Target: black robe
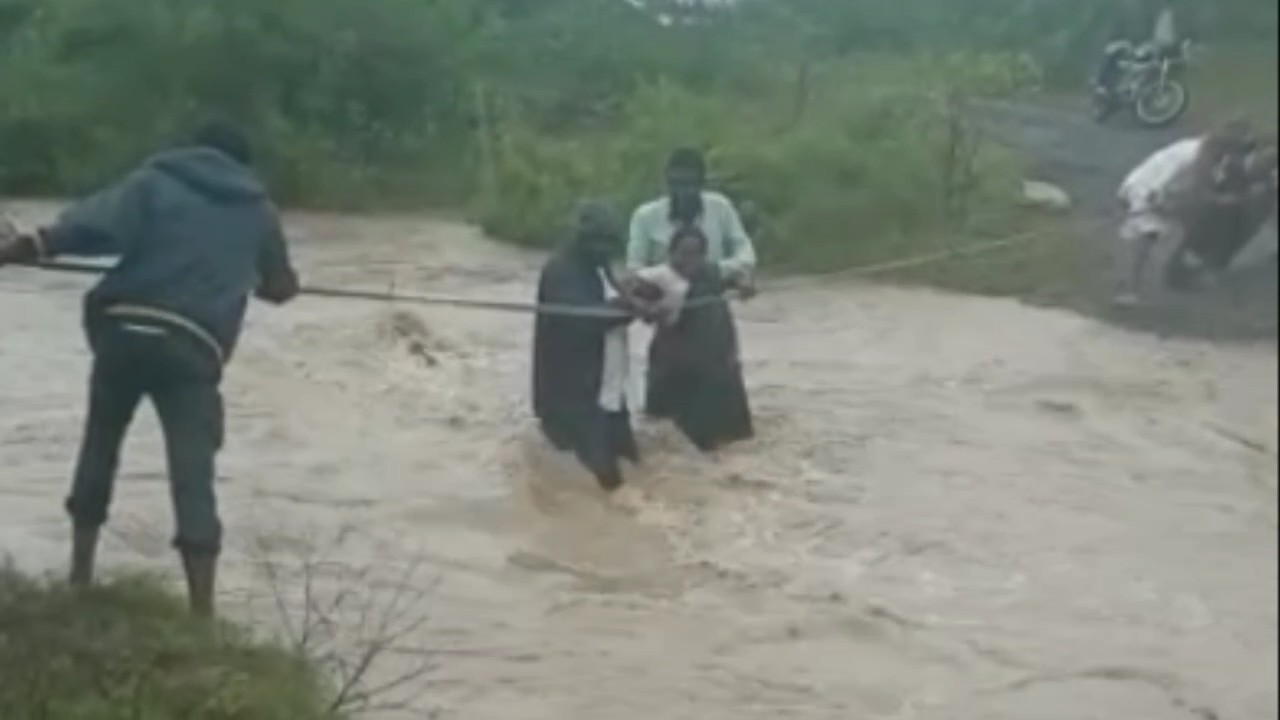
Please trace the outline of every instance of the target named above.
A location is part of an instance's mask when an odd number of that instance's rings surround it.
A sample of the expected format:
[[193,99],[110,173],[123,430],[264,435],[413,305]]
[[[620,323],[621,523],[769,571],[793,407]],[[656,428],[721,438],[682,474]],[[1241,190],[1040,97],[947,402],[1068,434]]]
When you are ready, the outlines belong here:
[[684,307],[675,325],[658,328],[649,350],[646,411],[651,417],[670,418],[700,450],[709,451],[726,444],[753,437],[753,424],[741,368],[736,330],[730,305],[724,301],[706,303],[705,299],[722,297],[725,287],[715,268],[708,268],[703,274],[691,280],[686,302],[701,300],[705,303]]
[[[607,333],[630,320],[622,319],[579,317],[539,313],[536,320],[533,361],[533,409],[548,440],[560,450],[573,451],[604,487],[612,489],[621,484],[619,458],[638,461],[638,454],[628,411],[608,412],[600,406],[599,397],[603,375],[605,339]],[[537,296],[537,302],[588,307],[606,307],[605,288],[596,265],[568,249],[552,257],[543,268]]]
[[1260,194],[1246,194],[1250,188],[1240,190],[1242,196],[1237,203],[1204,203],[1193,209],[1184,222],[1184,240],[1171,258],[1166,268],[1166,284],[1176,289],[1184,289],[1193,284],[1196,272],[1188,266],[1187,253],[1193,253],[1210,272],[1223,273],[1235,258],[1262,228],[1271,215],[1273,190]]

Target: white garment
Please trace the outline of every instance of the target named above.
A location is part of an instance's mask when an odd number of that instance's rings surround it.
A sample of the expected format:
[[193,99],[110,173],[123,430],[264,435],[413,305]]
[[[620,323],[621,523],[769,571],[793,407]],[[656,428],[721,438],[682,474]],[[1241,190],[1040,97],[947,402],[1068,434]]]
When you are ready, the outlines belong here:
[[[625,406],[629,369],[629,333],[627,324],[620,324],[605,334],[602,376],[598,400],[600,407],[607,412],[621,412]],[[606,299],[611,300],[617,297],[618,293],[607,273],[602,270],[598,270],[604,286]]]
[[664,325],[673,325],[678,320],[689,289],[689,282],[668,265],[658,265],[635,271],[637,277],[659,289],[662,294],[661,299],[654,304],[659,314],[659,322]]
[[1119,188],[1118,196],[1128,212],[1139,212],[1150,210],[1162,200],[1162,194],[1173,179],[1194,163],[1203,141],[1203,137],[1194,137],[1177,141],[1155,152],[1131,171]]
[[1165,194],[1171,183],[1185,172],[1189,172],[1196,159],[1203,141],[1201,136],[1178,141],[1154,153],[1131,171],[1119,188],[1117,196],[1126,213],[1120,232],[1121,239],[1131,242],[1143,237],[1157,236],[1166,237],[1174,230],[1173,223],[1164,206]]

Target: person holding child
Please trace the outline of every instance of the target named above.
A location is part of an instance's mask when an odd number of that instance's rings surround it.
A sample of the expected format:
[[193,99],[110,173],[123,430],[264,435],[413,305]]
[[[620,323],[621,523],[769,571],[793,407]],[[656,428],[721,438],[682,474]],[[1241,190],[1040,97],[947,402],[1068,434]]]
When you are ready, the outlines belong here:
[[650,349],[645,410],[648,416],[672,420],[698,448],[706,452],[753,435],[750,409],[742,373],[737,335],[731,309],[723,294],[734,289],[747,298],[754,294],[753,275],[757,261],[753,243],[731,201],[721,194],[706,189],[706,162],[700,151],[684,147],[673,152],[666,165],[667,196],[640,206],[632,217],[627,256],[628,270],[632,273],[628,290],[639,313],[657,326]]

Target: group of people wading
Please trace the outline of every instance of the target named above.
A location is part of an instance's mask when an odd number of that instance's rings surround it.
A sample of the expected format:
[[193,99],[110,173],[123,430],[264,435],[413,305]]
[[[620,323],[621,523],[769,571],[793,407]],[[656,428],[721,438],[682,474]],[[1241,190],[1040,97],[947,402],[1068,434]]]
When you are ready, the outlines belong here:
[[753,435],[732,311],[723,296],[731,289],[750,297],[756,260],[753,244],[730,200],[705,188],[706,161],[695,149],[678,149],[666,165],[667,196],[639,207],[632,216],[626,250],[626,271],[613,272],[609,260],[621,242],[621,227],[609,206],[589,200],[579,208],[571,241],[547,262],[539,281],[538,303],[615,309],[614,316],[591,317],[539,314],[536,323],[533,366],[533,405],[545,437],[558,449],[574,452],[606,490],[622,485],[620,460],[640,461],[627,401],[630,363],[628,327],[638,318],[656,326],[648,355],[645,412],[651,417],[672,420],[696,447],[706,452]]

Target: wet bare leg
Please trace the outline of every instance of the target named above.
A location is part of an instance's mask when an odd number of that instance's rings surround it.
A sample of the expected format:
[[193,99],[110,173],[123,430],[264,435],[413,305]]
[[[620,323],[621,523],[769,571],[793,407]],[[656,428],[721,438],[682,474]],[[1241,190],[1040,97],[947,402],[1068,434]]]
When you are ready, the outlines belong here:
[[188,588],[189,607],[193,615],[202,618],[211,618],[214,613],[214,599],[216,580],[217,553],[204,551],[184,550],[180,553]]
[[75,527],[73,531],[71,566],[69,581],[72,587],[79,589],[84,589],[90,586],[93,580],[96,552],[99,536],[99,529]]
[[1158,238],[1154,233],[1147,233],[1135,240],[1127,277],[1115,299],[1116,304],[1123,305],[1137,305],[1140,301],[1141,291],[1145,269]]

